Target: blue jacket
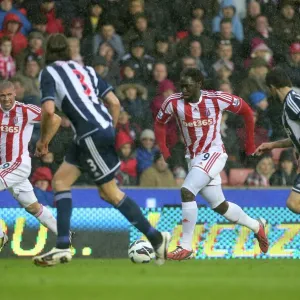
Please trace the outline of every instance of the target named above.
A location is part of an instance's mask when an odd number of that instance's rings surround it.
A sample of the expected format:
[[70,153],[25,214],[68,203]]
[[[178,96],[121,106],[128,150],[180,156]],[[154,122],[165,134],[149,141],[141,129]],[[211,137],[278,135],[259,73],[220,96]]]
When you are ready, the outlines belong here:
[[153,159],[154,155],[158,150],[155,148],[149,151],[142,147],[138,147],[136,151],[137,166],[137,170],[139,175],[145,170],[151,166],[152,166],[153,162]]
[[22,23],[21,33],[25,35],[26,37],[30,32],[32,27],[26,16],[24,16],[21,12],[14,8],[13,8],[9,11],[5,11],[1,9],[0,10],[0,30],[4,29],[3,28],[3,22],[5,17],[8,13],[12,13],[17,15],[20,19]]
[[[213,20],[212,27],[213,32],[220,32],[220,23],[223,18],[223,14],[222,9],[226,7],[232,6],[236,11],[236,8],[233,0],[223,0],[221,4],[220,9],[219,15],[214,18]],[[239,17],[235,14],[232,19],[232,31],[236,38],[241,42],[243,41],[244,37],[243,26],[241,21]]]

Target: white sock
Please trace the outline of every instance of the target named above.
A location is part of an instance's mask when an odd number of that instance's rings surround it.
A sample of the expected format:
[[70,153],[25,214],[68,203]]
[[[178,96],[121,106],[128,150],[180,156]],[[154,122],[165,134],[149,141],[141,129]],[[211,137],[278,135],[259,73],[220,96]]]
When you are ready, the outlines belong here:
[[0,222],[0,238],[3,238],[4,234],[3,227],[2,229],[2,224],[1,223],[3,222]]
[[257,233],[259,229],[259,222],[249,216],[243,211],[241,207],[240,207],[234,203],[228,202],[229,207],[228,208],[227,212],[223,215],[226,219],[234,223],[236,223],[244,226],[248,228],[254,232],[255,233]]
[[42,224],[50,230],[55,234],[57,235],[57,222],[56,220],[48,208],[43,206],[44,205],[40,204],[40,211],[35,216],[39,221]]
[[193,202],[182,202],[182,237],[180,245],[185,249],[188,250],[192,250],[192,241],[195,227],[197,220],[198,213],[198,209],[196,201],[191,201]]

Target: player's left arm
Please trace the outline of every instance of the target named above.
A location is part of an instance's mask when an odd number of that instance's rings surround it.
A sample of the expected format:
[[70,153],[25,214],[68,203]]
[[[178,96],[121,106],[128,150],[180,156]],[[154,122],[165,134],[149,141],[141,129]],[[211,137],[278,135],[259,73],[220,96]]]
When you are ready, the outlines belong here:
[[255,128],[253,112],[249,105],[241,98],[233,95],[231,95],[232,99],[231,103],[226,109],[226,110],[231,112],[242,116],[244,120],[245,126],[246,137],[245,142],[245,150],[247,155],[251,155],[255,153],[256,147],[255,148],[254,133],[254,126]]
[[108,109],[112,117],[114,128],[117,125],[120,113],[121,107],[119,99],[116,96],[112,91],[109,91],[106,95],[104,99],[108,106]]

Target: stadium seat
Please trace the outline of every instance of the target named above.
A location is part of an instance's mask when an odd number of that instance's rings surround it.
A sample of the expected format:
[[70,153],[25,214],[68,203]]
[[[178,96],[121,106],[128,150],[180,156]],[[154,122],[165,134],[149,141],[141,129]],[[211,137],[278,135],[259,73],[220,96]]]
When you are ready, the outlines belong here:
[[225,171],[223,170],[220,174],[222,182],[222,185],[228,185],[228,177]]
[[229,185],[234,186],[239,186],[244,185],[244,183],[249,173],[253,172],[254,170],[255,169],[247,168],[234,168],[230,170],[229,175]]
[[284,148],[275,148],[277,149],[272,149],[271,154],[272,152],[272,157],[275,164],[278,164],[280,156],[282,152],[283,151],[287,149]]

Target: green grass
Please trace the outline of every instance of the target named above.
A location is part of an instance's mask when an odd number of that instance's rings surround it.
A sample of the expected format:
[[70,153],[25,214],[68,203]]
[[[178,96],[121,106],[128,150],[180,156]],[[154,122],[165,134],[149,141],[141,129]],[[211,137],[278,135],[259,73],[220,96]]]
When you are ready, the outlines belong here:
[[217,260],[174,262],[168,262],[163,266],[159,267],[153,264],[143,265],[136,265],[127,260],[74,259],[72,263],[49,268],[39,268],[34,266],[30,260],[16,259],[0,259],[0,300],[33,300],[37,299],[42,300],[88,300],[92,299],[145,300],[190,300],[194,299],[205,300],[237,300],[260,300],[264,298],[265,300],[300,299],[300,260]]

